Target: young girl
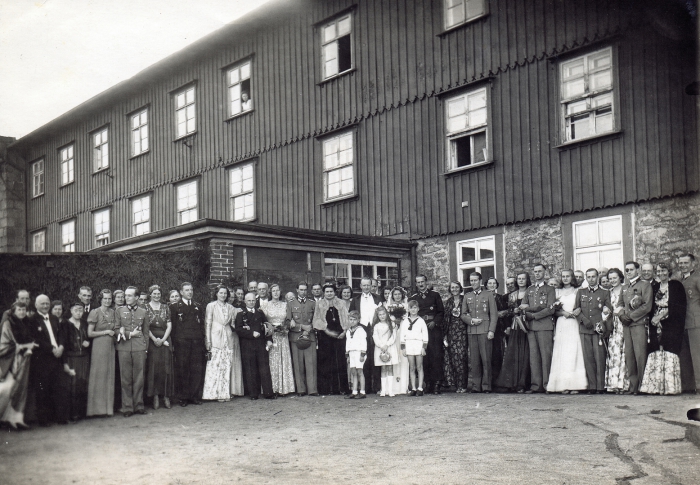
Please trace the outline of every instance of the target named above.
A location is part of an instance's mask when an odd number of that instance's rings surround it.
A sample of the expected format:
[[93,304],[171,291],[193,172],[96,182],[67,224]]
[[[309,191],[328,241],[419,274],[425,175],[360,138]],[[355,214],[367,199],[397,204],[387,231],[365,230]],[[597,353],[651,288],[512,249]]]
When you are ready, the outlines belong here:
[[[398,355],[395,344],[397,332],[389,318],[388,310],[384,306],[380,306],[376,309],[373,321],[373,338],[375,346],[374,353],[374,360],[375,366],[381,367],[381,389],[380,396],[385,396],[394,397],[395,395],[392,384],[393,376],[393,365],[399,363]],[[380,357],[383,352],[389,356],[389,360],[384,360]]]
[[[410,300],[407,305],[408,309],[408,316],[402,321],[400,331],[400,338],[402,354],[408,358],[409,364],[409,373],[412,389],[410,396],[423,396],[422,382],[424,378],[423,363],[423,356],[425,356],[428,342],[428,330],[425,321],[417,315],[419,310],[418,303],[414,300]],[[416,372],[417,370],[419,387],[416,390]]]
[[[348,315],[350,327],[346,332],[346,355],[348,359],[348,367],[350,371],[352,382],[352,394],[347,396],[346,399],[362,399],[366,398],[365,381],[363,369],[367,351],[367,334],[363,327],[359,324],[361,314],[357,311],[351,311]],[[358,383],[359,381],[360,393],[358,396]]]

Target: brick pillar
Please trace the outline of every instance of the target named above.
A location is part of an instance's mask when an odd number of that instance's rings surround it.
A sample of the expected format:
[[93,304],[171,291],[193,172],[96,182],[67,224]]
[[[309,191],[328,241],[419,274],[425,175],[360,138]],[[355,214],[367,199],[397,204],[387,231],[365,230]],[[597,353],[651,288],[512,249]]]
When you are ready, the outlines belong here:
[[25,190],[23,161],[13,154],[8,154],[7,147],[10,143],[14,142],[16,138],[0,136],[0,252],[26,252],[26,217]]
[[209,244],[210,252],[210,273],[208,285],[212,291],[220,284],[229,284],[228,280],[234,269],[233,246],[229,243],[220,240],[212,239]]

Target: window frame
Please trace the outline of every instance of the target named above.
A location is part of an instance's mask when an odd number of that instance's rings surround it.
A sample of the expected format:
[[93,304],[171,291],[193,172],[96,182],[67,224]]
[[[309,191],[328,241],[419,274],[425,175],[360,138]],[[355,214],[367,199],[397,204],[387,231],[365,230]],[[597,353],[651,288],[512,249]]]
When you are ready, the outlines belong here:
[[[251,113],[255,110],[252,93],[253,89],[253,57],[251,56],[240,60],[223,68],[225,79],[227,104],[226,113],[226,121]],[[242,84],[244,80],[239,78],[239,82],[235,83],[231,83],[231,75],[232,71],[239,70],[247,64],[249,66],[248,70],[249,92],[249,100],[251,104],[250,108],[246,110],[242,110],[237,113],[232,113],[232,97],[231,90],[233,86]]]
[[[148,234],[151,232],[152,224],[151,225],[152,217],[152,198],[151,194],[146,194],[139,196],[135,197],[130,200],[131,224],[131,231],[132,237]],[[134,209],[134,203],[138,201],[142,201],[147,199],[148,203],[148,219],[136,222],[136,212]],[[138,233],[137,227],[143,224],[148,224],[148,230],[144,232]],[[143,213],[143,208],[138,212]]]
[[[76,219],[70,219],[60,223],[60,242],[61,252],[76,252],[76,248],[77,224]],[[72,227],[72,241],[67,244],[64,243],[64,227],[70,224]],[[70,250],[66,251],[66,246],[72,246]]]
[[[109,244],[111,239],[111,207],[106,207],[92,212],[93,232],[93,247],[97,248]],[[106,232],[98,232],[98,217],[104,214],[106,214],[107,220],[106,222],[107,228]],[[104,220],[99,223],[104,226]]]
[[[109,126],[106,125],[90,132],[90,136],[92,153],[93,173],[97,173],[109,169],[110,164],[109,147],[110,146],[109,141],[110,136],[109,131]],[[106,133],[106,137],[107,141],[102,141],[101,145],[95,146],[96,139],[99,135],[101,138],[103,133]],[[106,157],[107,162],[104,166],[99,166],[99,162]],[[102,150],[107,153],[101,158],[97,155],[103,153]]]
[[[40,158],[30,164],[31,165],[32,181],[32,199],[36,198],[45,194],[45,184],[46,172],[45,170],[46,166],[45,162],[45,158]],[[41,170],[39,173],[36,169],[37,165],[41,163]],[[37,178],[38,180],[38,184],[40,188],[40,192],[37,193]]]
[[[250,162],[240,163],[227,168],[227,178],[229,190],[229,219],[234,222],[249,222],[256,219],[257,204],[256,197],[256,172],[255,174],[256,164],[255,160]],[[249,196],[252,195],[252,202],[253,212],[251,217],[246,217],[239,219],[235,219],[235,199]],[[234,194],[233,191],[233,182],[232,178],[235,171],[241,171],[241,192]],[[252,188],[249,190],[245,190],[244,184],[243,171],[248,168],[250,168],[252,175]]]
[[[176,208],[177,218],[176,225],[178,226],[197,221],[200,217],[200,203],[199,199],[200,195],[199,186],[199,179],[189,179],[179,183],[175,186],[176,192]],[[181,199],[179,192],[181,188],[193,184],[196,190],[195,197],[195,205],[186,207],[181,210],[179,204]],[[182,220],[182,215],[184,212],[194,210],[195,210],[195,218],[183,223]]]
[[[483,167],[493,163],[493,154],[492,131],[491,127],[492,119],[492,113],[489,93],[491,84],[471,86],[465,86],[456,93],[451,93],[443,99],[444,111],[444,120],[445,126],[444,130],[446,143],[445,166],[447,174]],[[458,99],[463,98],[467,107],[467,120],[469,116],[468,105],[468,98],[481,92],[484,92],[486,118],[484,123],[479,124],[472,126],[467,125],[465,128],[451,131],[449,126],[450,122],[449,109],[450,103]],[[484,160],[479,162],[463,166],[457,166],[455,142],[460,139],[468,137],[470,138],[483,132],[485,137],[484,148],[486,151]],[[475,155],[471,151],[473,148],[473,138],[470,142],[470,157],[473,159]]]
[[[60,181],[60,188],[65,187],[75,182],[75,143],[71,141],[71,143],[63,146],[58,149],[59,157]],[[64,183],[64,176],[63,178],[64,170],[64,164],[68,164],[68,176],[72,174],[72,178]],[[64,150],[66,153],[66,159],[63,158]],[[72,155],[69,159],[68,154]],[[71,161],[72,163],[72,170],[71,167]]]
[[[457,269],[457,279],[462,284],[465,289],[471,286],[468,280],[463,278],[464,270],[478,271],[483,274],[483,267],[493,267],[493,273],[496,278],[499,273],[498,254],[498,237],[495,235],[484,235],[486,236],[475,237],[468,239],[461,239],[455,242],[455,250]],[[461,248],[465,246],[474,244],[479,257],[473,261],[463,262],[461,256]],[[493,242],[493,258],[488,258],[484,259],[480,258],[481,247],[481,243],[488,240]],[[483,277],[483,282],[485,285],[487,277]]]
[[[337,14],[317,24],[319,33],[320,57],[321,84],[348,74],[355,70],[355,50],[354,45],[355,41],[354,32],[354,25],[355,25],[353,8]],[[325,75],[326,66],[325,51],[325,47],[345,36],[337,36],[338,23],[345,18],[349,18],[350,22],[349,34],[350,54],[350,67],[343,71],[338,70],[336,73],[328,76]],[[324,30],[332,24],[336,24],[336,35],[332,40],[324,41]],[[336,59],[338,59],[338,50],[336,47]]]
[[[193,82],[176,90],[172,94],[172,100],[175,113],[174,119],[175,141],[194,135],[197,131],[198,127],[197,122],[198,118],[197,111],[197,84]],[[178,116],[179,111],[185,109],[185,116],[187,116],[187,109],[190,105],[193,106],[194,116],[193,114],[194,124],[192,131],[188,131],[184,134],[180,135],[178,129],[179,125]],[[180,95],[185,95],[184,105],[178,109],[178,99]],[[187,92],[191,90],[193,91],[192,102],[190,103],[187,102]],[[185,127],[187,127],[187,118],[185,118]]]
[[[603,215],[594,218],[575,221],[571,223],[572,238],[572,266],[574,270],[580,270],[585,272],[590,267],[579,267],[578,258],[579,254],[591,253],[594,252],[598,253],[598,263],[595,267],[596,269],[604,266],[600,259],[600,252],[612,249],[619,249],[620,253],[620,258],[617,268],[623,268],[625,260],[625,235],[624,237],[625,224],[623,220],[623,215],[618,214],[616,215]],[[602,244],[599,243],[598,239],[600,232],[598,224],[602,222],[612,221],[617,220],[619,224],[620,239],[619,242]],[[579,247],[577,244],[577,226],[596,222],[596,239],[598,243],[593,245]]]
[[[401,270],[399,262],[389,261],[366,260],[329,257],[323,259],[323,277],[325,279],[330,276],[325,273],[326,265],[332,264],[336,265],[346,265],[346,270],[347,276],[339,276],[346,279],[346,284],[353,288],[353,292],[360,292],[360,287],[359,285],[363,275],[358,278],[353,278],[352,273],[352,266],[372,266],[372,278],[378,281],[380,289],[387,285],[381,285],[382,281],[393,281],[388,278],[389,272],[389,268],[396,268],[397,274],[397,284],[400,284],[401,278]],[[381,279],[377,267],[387,267],[387,279]],[[334,274],[333,278],[337,280],[338,276],[337,271],[338,266],[334,267]],[[353,279],[357,279],[357,287],[353,286]]]
[[[345,130],[337,130],[327,134],[320,138],[321,146],[323,197],[323,204],[327,204],[356,197],[358,196],[357,163],[356,155],[357,151],[356,144],[357,130],[353,127]],[[325,148],[326,144],[337,138],[340,149],[340,138],[351,134],[352,147],[352,158],[350,163],[339,164],[327,170],[325,163],[326,155]],[[330,172],[340,171],[349,166],[352,168],[352,176],[353,188],[351,193],[343,194],[333,197],[328,197],[328,180]],[[339,183],[342,189],[342,178]]]
[[[129,148],[130,158],[134,158],[150,152],[151,147],[150,142],[150,110],[148,105],[144,107],[136,110],[128,114],[129,120]],[[134,135],[137,130],[141,136],[141,131],[145,128],[146,135],[145,139],[147,145],[147,149],[142,149],[138,152],[135,151],[135,142]],[[145,123],[141,123],[140,115],[146,114],[146,119]],[[134,129],[134,119],[138,117],[139,121],[139,125]],[[142,147],[144,138],[139,138],[139,146]]]
[[[467,11],[464,12],[464,19],[460,22],[448,25],[447,21],[448,21],[447,15],[449,0],[443,0],[442,4],[443,12],[443,21],[442,23],[444,32],[449,32],[471,23],[488,15],[489,13],[489,0],[480,0],[482,3],[482,12],[479,14],[471,17],[467,17]],[[469,0],[461,0],[462,5],[466,5]]]
[[[32,253],[46,253],[46,242],[47,228],[42,229],[38,230],[31,233],[32,237]],[[41,236],[42,247],[41,250],[37,250],[36,246],[36,242],[37,236]]]

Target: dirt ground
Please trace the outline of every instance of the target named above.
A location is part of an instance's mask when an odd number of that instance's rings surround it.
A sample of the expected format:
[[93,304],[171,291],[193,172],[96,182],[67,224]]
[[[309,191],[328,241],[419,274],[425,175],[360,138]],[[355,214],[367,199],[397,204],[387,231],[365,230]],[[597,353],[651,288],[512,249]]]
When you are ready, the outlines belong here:
[[288,397],[270,401],[239,398],[231,402],[152,410],[145,416],[88,419],[75,424],[19,432],[2,429],[0,447],[0,484],[183,484],[266,483],[429,484],[464,483],[543,484],[700,484],[700,423],[686,421],[686,410],[700,406],[700,396],[686,395],[672,397],[531,395],[507,394],[475,395],[451,393],[438,396],[381,398],[375,396],[362,401],[345,400],[340,397]]

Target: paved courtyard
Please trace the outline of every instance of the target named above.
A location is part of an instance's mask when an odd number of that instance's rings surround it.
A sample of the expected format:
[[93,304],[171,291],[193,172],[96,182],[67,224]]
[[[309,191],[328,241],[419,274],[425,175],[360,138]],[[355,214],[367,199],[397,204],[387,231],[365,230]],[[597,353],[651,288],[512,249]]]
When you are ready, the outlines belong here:
[[700,484],[700,423],[686,421],[688,408],[700,407],[700,396],[690,395],[671,397],[528,395],[508,394],[472,395],[445,394],[440,396],[377,398],[354,402],[337,397],[298,397],[256,402],[241,398],[228,403],[212,403],[184,408],[150,410],[146,416],[89,419],[76,424],[19,432],[3,429],[0,447],[0,484],[197,484],[252,483],[443,484],[447,483],[562,484]]

